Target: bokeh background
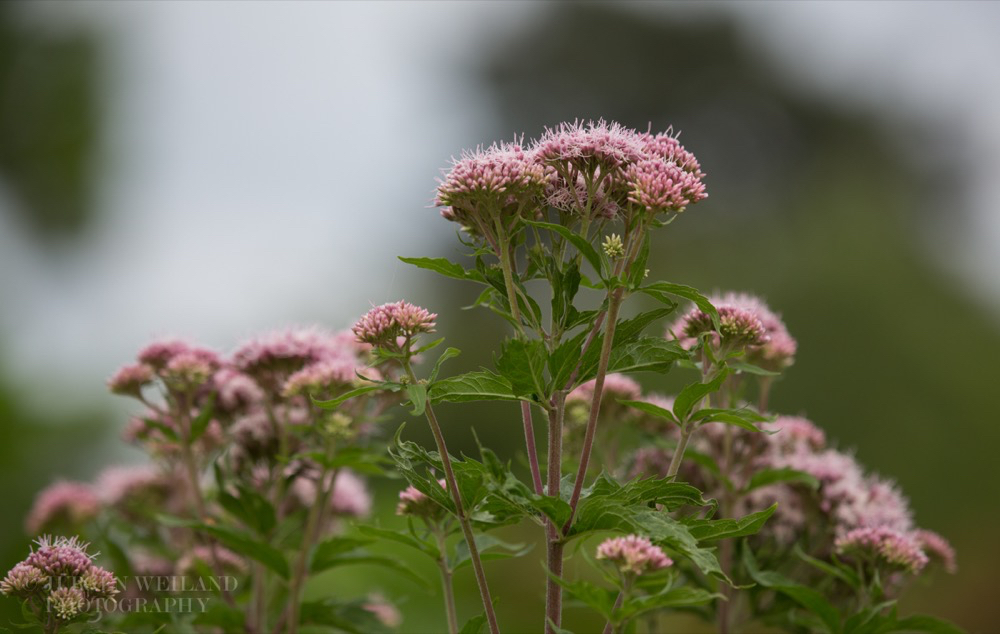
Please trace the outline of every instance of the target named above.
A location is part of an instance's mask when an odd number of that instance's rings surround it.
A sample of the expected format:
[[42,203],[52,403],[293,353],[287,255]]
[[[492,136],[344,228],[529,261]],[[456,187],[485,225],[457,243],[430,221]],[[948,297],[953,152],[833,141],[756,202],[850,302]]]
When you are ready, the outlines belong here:
[[[371,304],[406,297],[440,312],[440,330],[465,354],[451,366],[456,371],[483,363],[505,332],[489,314],[459,310],[473,300],[472,289],[404,266],[395,255],[453,256],[460,249],[453,230],[430,206],[438,170],[463,148],[524,132],[530,137],[565,119],[606,117],[642,129],[674,126],[708,173],[709,198],[655,238],[654,275],[708,290],[749,290],[763,295],[784,317],[800,345],[798,361],[773,395],[775,409],[812,418],[874,471],[896,478],[913,503],[918,523],[950,537],[959,550],[959,573],[913,589],[903,607],[947,617],[974,631],[996,631],[1000,618],[995,592],[1000,568],[997,385],[1000,348],[1000,3],[451,3],[7,2],[0,5],[0,500],[0,570],[22,558],[29,541],[21,526],[35,492],[58,477],[89,479],[107,462],[140,460],[117,440],[131,406],[104,391],[104,380],[152,336],[181,335],[225,350],[256,331],[297,324],[345,327]],[[358,569],[325,578],[316,590],[358,595],[374,584],[403,604],[406,632],[433,631],[440,611],[435,596],[379,570]],[[524,559],[490,566],[510,631],[537,631],[542,599],[537,550]],[[471,430],[517,463],[520,427],[515,409],[451,407],[443,418],[456,449],[471,448]],[[398,482],[373,482],[387,524]],[[464,618],[475,614],[475,583],[460,579]],[[569,609],[566,625],[588,632],[586,612]],[[668,390],[677,380],[651,377],[646,386]],[[0,623],[17,612],[13,601],[2,601]]]

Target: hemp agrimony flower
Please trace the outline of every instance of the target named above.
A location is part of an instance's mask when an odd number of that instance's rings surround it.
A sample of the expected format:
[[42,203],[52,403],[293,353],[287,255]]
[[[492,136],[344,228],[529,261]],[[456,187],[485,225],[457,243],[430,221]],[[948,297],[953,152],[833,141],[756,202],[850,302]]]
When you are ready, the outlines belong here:
[[648,538],[635,535],[608,539],[599,545],[596,552],[596,559],[605,560],[612,564],[623,573],[635,575],[641,575],[674,565],[673,561],[665,555],[661,548],[652,544]]

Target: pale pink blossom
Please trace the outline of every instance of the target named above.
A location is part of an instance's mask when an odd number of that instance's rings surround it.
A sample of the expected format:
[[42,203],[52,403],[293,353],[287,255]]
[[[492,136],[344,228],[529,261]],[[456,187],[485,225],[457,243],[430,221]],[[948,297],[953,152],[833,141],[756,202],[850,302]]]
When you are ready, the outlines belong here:
[[39,569],[26,563],[22,562],[15,565],[0,583],[0,593],[5,595],[26,598],[44,591],[49,581],[48,576]]
[[410,338],[417,334],[434,332],[435,322],[437,315],[411,303],[401,300],[397,302],[384,304],[374,307],[358,320],[352,329],[358,341],[376,346],[398,346],[397,337]]
[[935,532],[928,530],[921,529],[913,532],[912,535],[916,540],[930,560],[940,563],[947,573],[954,574],[957,570],[957,562],[955,550],[945,538]]
[[39,547],[32,551],[24,563],[34,567],[50,577],[78,577],[92,567],[92,558],[87,552],[88,543],[82,542],[76,537],[64,537],[60,536],[52,537],[47,535],[38,538],[35,543]]
[[59,481],[40,491],[36,498],[24,525],[29,534],[37,534],[48,528],[66,524],[73,527],[79,526],[96,517],[102,506],[98,496],[89,484],[67,481]]
[[155,498],[165,496],[171,488],[171,483],[168,477],[158,468],[150,463],[143,465],[113,466],[105,468],[97,477],[95,483],[96,490],[103,503],[111,506],[115,506],[136,498]]
[[154,374],[151,367],[142,363],[126,365],[117,370],[113,376],[108,380],[108,386],[110,391],[115,394],[140,397],[142,388],[152,382],[154,378]]
[[[611,373],[606,375],[602,392],[602,399],[610,398],[626,400],[638,400],[641,396],[641,386],[633,379],[623,374]],[[581,402],[588,405],[592,402],[596,385],[596,380],[592,379],[580,385],[569,393],[566,398],[567,403],[576,402]]]
[[905,533],[884,526],[855,529],[838,538],[835,543],[836,551],[843,555],[858,555],[872,557],[882,562],[901,569],[912,574],[917,574],[927,565],[928,559],[917,540]]
[[[428,496],[412,485],[410,485],[399,493],[399,501],[396,508],[396,515],[409,515],[421,517],[432,518],[438,517],[444,512],[444,508]],[[437,483],[444,489],[446,488],[446,481],[440,478]]]
[[613,563],[622,573],[640,575],[658,570],[672,565],[673,561],[657,546],[653,545],[648,538],[632,535],[626,537],[612,538],[601,543],[597,548],[596,559],[605,560]]
[[81,614],[86,610],[87,600],[83,591],[79,588],[75,587],[61,586],[52,591],[49,596],[47,601],[48,607],[55,614],[58,619],[67,621],[71,620]]

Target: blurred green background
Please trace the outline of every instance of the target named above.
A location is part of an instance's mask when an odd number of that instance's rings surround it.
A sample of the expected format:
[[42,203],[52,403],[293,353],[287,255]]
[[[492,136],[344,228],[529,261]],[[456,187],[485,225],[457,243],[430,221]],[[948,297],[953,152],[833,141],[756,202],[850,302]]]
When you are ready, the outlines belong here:
[[[701,159],[711,196],[655,237],[652,275],[710,290],[747,290],[763,295],[784,317],[801,348],[796,364],[773,393],[775,410],[811,417],[843,448],[855,448],[863,465],[898,481],[915,508],[917,522],[950,538],[959,552],[959,573],[910,590],[903,607],[948,618],[974,631],[994,631],[1000,621],[995,585],[1000,565],[998,479],[993,460],[999,437],[993,396],[1000,353],[999,314],[944,262],[964,255],[947,226],[962,224],[969,202],[960,138],[937,148],[948,131],[912,119],[881,116],[806,88],[763,55],[734,10],[693,13],[663,6],[566,3],[519,11],[492,8],[498,19],[487,27],[472,10],[463,15],[490,34],[449,65],[427,72],[477,95],[473,101],[443,99],[433,126],[455,125],[432,152],[399,138],[382,169],[402,175],[412,162],[419,193],[388,210],[374,205],[359,241],[370,243],[388,267],[394,254],[454,257],[460,248],[449,225],[427,208],[435,169],[464,147],[579,118],[608,118],[639,128],[683,130],[682,142]],[[99,160],[116,130],[105,90],[117,63],[98,21],[57,19],[61,4],[32,15],[23,4],[0,5],[0,212],[22,251],[41,261],[64,262],[76,251],[95,247],[92,233],[108,219],[97,183],[126,158]],[[7,507],[0,517],[0,569],[22,558],[29,542],[21,526],[35,492],[57,477],[89,479],[107,460],[135,460],[117,441],[128,410],[103,393],[99,378],[86,383],[87,399],[20,368],[22,356],[7,354],[31,318],[22,312],[0,322],[0,488]],[[474,299],[468,286],[392,267],[391,290],[440,313],[439,329],[464,355],[451,363],[455,372],[489,362],[492,347],[505,335],[500,321],[485,313],[459,310]],[[356,280],[334,256],[321,262],[297,261],[293,251],[266,254],[290,261],[289,269],[314,268],[324,291],[289,307],[281,319],[341,326],[381,295],[354,302],[366,285],[382,288],[385,270],[354,269]],[[542,586],[523,579],[539,579],[541,548],[522,559],[489,565],[507,631],[535,631],[541,618]],[[520,461],[520,423],[514,407],[446,407],[441,415],[455,451],[473,450],[471,427],[503,456]],[[325,578],[323,588],[358,595],[372,582],[403,605],[406,632],[434,631],[441,610],[430,594],[379,570],[359,569]],[[216,320],[209,344],[227,346],[260,322]],[[1,312],[12,313],[27,289],[10,268],[4,275]],[[379,520],[390,526],[398,482],[375,482]],[[334,173],[325,203],[335,226],[354,210],[338,208],[336,187],[351,187]],[[475,583],[459,576],[464,618],[474,614]],[[594,627],[583,610],[568,609],[566,625],[578,632]],[[212,310],[215,300],[191,307],[173,333]],[[375,29],[388,12],[360,12],[360,29]],[[669,391],[679,378],[642,377],[646,387]],[[429,4],[411,11],[433,21],[448,8]],[[406,223],[387,223],[380,214],[421,224],[423,232],[406,236]],[[59,363],[59,348],[39,345],[36,358]],[[16,615],[14,601],[0,601],[0,623]],[[88,376],[105,377],[115,368],[101,359]],[[507,530],[509,539],[535,540],[535,531]],[[223,3],[222,13],[238,22],[244,9]],[[403,47],[390,51],[388,64],[405,64]],[[184,236],[164,235],[185,258]],[[331,74],[315,81],[335,82],[342,67],[331,60]],[[344,97],[376,103],[378,91]],[[232,239],[221,224],[210,239]],[[276,201],[269,211],[281,223],[282,205]],[[94,5],[93,14],[114,15],[116,10]],[[413,423],[407,429],[414,438],[427,440]],[[86,346],[95,350],[108,340],[97,337]],[[141,221],[143,209],[134,209],[129,223]],[[224,47],[227,31],[211,33]],[[175,272],[196,281],[198,270]],[[430,125],[414,115],[412,127]]]

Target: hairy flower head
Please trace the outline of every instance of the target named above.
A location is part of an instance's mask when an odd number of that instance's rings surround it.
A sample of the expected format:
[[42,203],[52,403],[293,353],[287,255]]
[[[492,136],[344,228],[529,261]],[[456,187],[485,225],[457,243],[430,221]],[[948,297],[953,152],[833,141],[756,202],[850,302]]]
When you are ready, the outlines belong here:
[[613,563],[622,573],[640,575],[670,566],[674,563],[660,548],[652,544],[648,538],[632,535],[626,537],[612,538],[601,543],[597,549],[596,558]]
[[85,571],[78,581],[76,586],[84,590],[88,598],[108,598],[114,596],[119,593],[115,576],[109,571],[98,566],[93,566]]
[[82,542],[76,537],[58,537],[41,536],[36,541],[38,548],[29,555],[25,563],[36,568],[50,577],[59,577],[63,576],[78,577],[88,570],[92,565],[92,559],[86,550],[89,544]]
[[693,345],[694,340],[705,333],[712,333],[718,345],[720,338],[722,345],[745,346],[758,346],[767,342],[767,336],[763,325],[753,312],[739,307],[726,305],[717,307],[719,326],[717,330],[710,315],[696,307],[671,328],[684,345]]
[[517,140],[513,143],[501,143],[464,152],[461,157],[453,162],[437,189],[436,205],[443,208],[441,213],[444,218],[460,223],[474,233],[489,229],[501,213],[516,213],[524,203],[539,200],[544,190],[546,176],[543,166],[536,162],[531,152],[526,152]]
[[142,388],[152,382],[154,378],[153,370],[150,366],[143,363],[124,365],[108,380],[108,386],[110,391],[115,394],[140,397]]
[[957,572],[957,562],[955,550],[947,540],[939,534],[929,530],[921,529],[913,532],[912,535],[916,540],[930,560],[941,564],[947,573],[953,574]]
[[83,591],[79,588],[62,586],[52,591],[48,598],[48,606],[58,619],[68,621],[76,617],[85,612],[87,605],[87,601]]
[[684,211],[688,205],[695,203],[707,197],[704,184],[699,176],[683,169],[674,163],[658,159],[650,159],[641,161],[630,166],[625,177],[629,187],[628,200],[648,211],[655,212],[671,211],[680,212]]
[[410,303],[401,300],[374,307],[357,321],[352,329],[358,341],[376,346],[394,346],[398,337],[410,338],[417,334],[434,332],[435,322],[437,315]]
[[22,562],[14,566],[0,583],[0,593],[5,595],[26,598],[40,593],[47,587],[49,580],[47,575],[37,568],[26,563]]
[[870,558],[912,574],[918,574],[926,565],[929,560],[921,549],[918,541],[909,535],[883,526],[854,529],[835,541],[836,553],[844,555],[856,555]]

